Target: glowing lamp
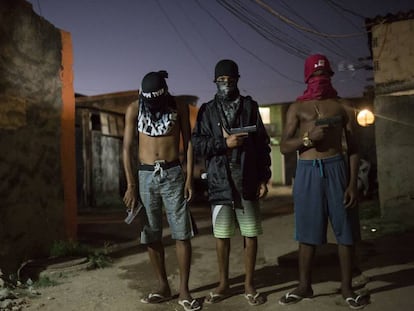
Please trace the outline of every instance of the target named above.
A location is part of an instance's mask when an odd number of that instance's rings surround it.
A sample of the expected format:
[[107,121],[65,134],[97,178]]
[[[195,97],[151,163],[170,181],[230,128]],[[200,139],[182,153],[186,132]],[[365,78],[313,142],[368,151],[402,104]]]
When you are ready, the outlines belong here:
[[373,124],[375,120],[375,116],[374,115],[371,111],[367,109],[362,109],[357,115],[357,121],[359,125],[365,127]]

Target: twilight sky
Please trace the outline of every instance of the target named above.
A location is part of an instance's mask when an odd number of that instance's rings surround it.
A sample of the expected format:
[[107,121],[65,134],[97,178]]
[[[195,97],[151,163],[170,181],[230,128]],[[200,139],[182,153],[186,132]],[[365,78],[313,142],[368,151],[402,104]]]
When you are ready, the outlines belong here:
[[[75,92],[87,95],[94,95],[138,89],[143,76],[150,71],[167,70],[169,74],[167,81],[170,91],[174,95],[189,94],[199,96],[199,105],[213,97],[217,87],[213,82],[215,65],[220,59],[229,58],[238,62],[240,74],[239,87],[243,95],[250,95],[261,104],[292,101],[306,89],[303,80],[303,64],[307,54],[324,53],[330,60],[334,71],[333,84],[343,98],[361,96],[365,86],[373,83],[365,79],[372,77],[372,71],[359,68],[372,63],[357,59],[369,56],[368,43],[364,17],[373,18],[378,15],[394,14],[400,11],[405,12],[413,9],[412,0],[206,0],[26,0],[32,4],[34,11],[59,28],[71,33],[74,53]],[[264,8],[260,3],[269,6]]]

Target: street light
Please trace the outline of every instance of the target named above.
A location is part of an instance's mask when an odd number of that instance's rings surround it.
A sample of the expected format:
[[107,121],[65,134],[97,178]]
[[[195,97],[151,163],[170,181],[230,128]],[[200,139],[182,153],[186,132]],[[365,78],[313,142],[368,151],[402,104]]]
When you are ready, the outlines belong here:
[[360,126],[366,127],[373,124],[375,120],[375,117],[373,113],[368,109],[364,109],[360,111],[359,111],[357,115],[357,121]]

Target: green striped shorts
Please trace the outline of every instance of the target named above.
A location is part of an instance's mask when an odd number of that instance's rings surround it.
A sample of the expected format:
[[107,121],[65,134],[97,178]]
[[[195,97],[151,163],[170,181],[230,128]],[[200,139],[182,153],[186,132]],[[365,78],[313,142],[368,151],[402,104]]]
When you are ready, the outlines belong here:
[[212,215],[213,233],[215,238],[229,238],[234,236],[237,222],[241,235],[247,237],[255,237],[263,233],[260,211],[260,201],[248,201],[242,200],[242,208],[234,208],[230,205],[212,205]]

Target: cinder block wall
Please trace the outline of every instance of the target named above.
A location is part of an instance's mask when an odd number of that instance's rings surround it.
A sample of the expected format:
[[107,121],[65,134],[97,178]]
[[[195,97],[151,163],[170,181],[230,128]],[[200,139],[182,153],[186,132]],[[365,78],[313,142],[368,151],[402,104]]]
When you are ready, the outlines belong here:
[[31,4],[23,0],[1,0],[0,5],[0,158],[0,267],[3,271],[14,271],[25,260],[47,255],[53,241],[64,238],[64,219],[63,215],[64,199],[62,181],[60,149],[61,137],[62,92],[60,75],[61,63],[61,31],[33,12]]

